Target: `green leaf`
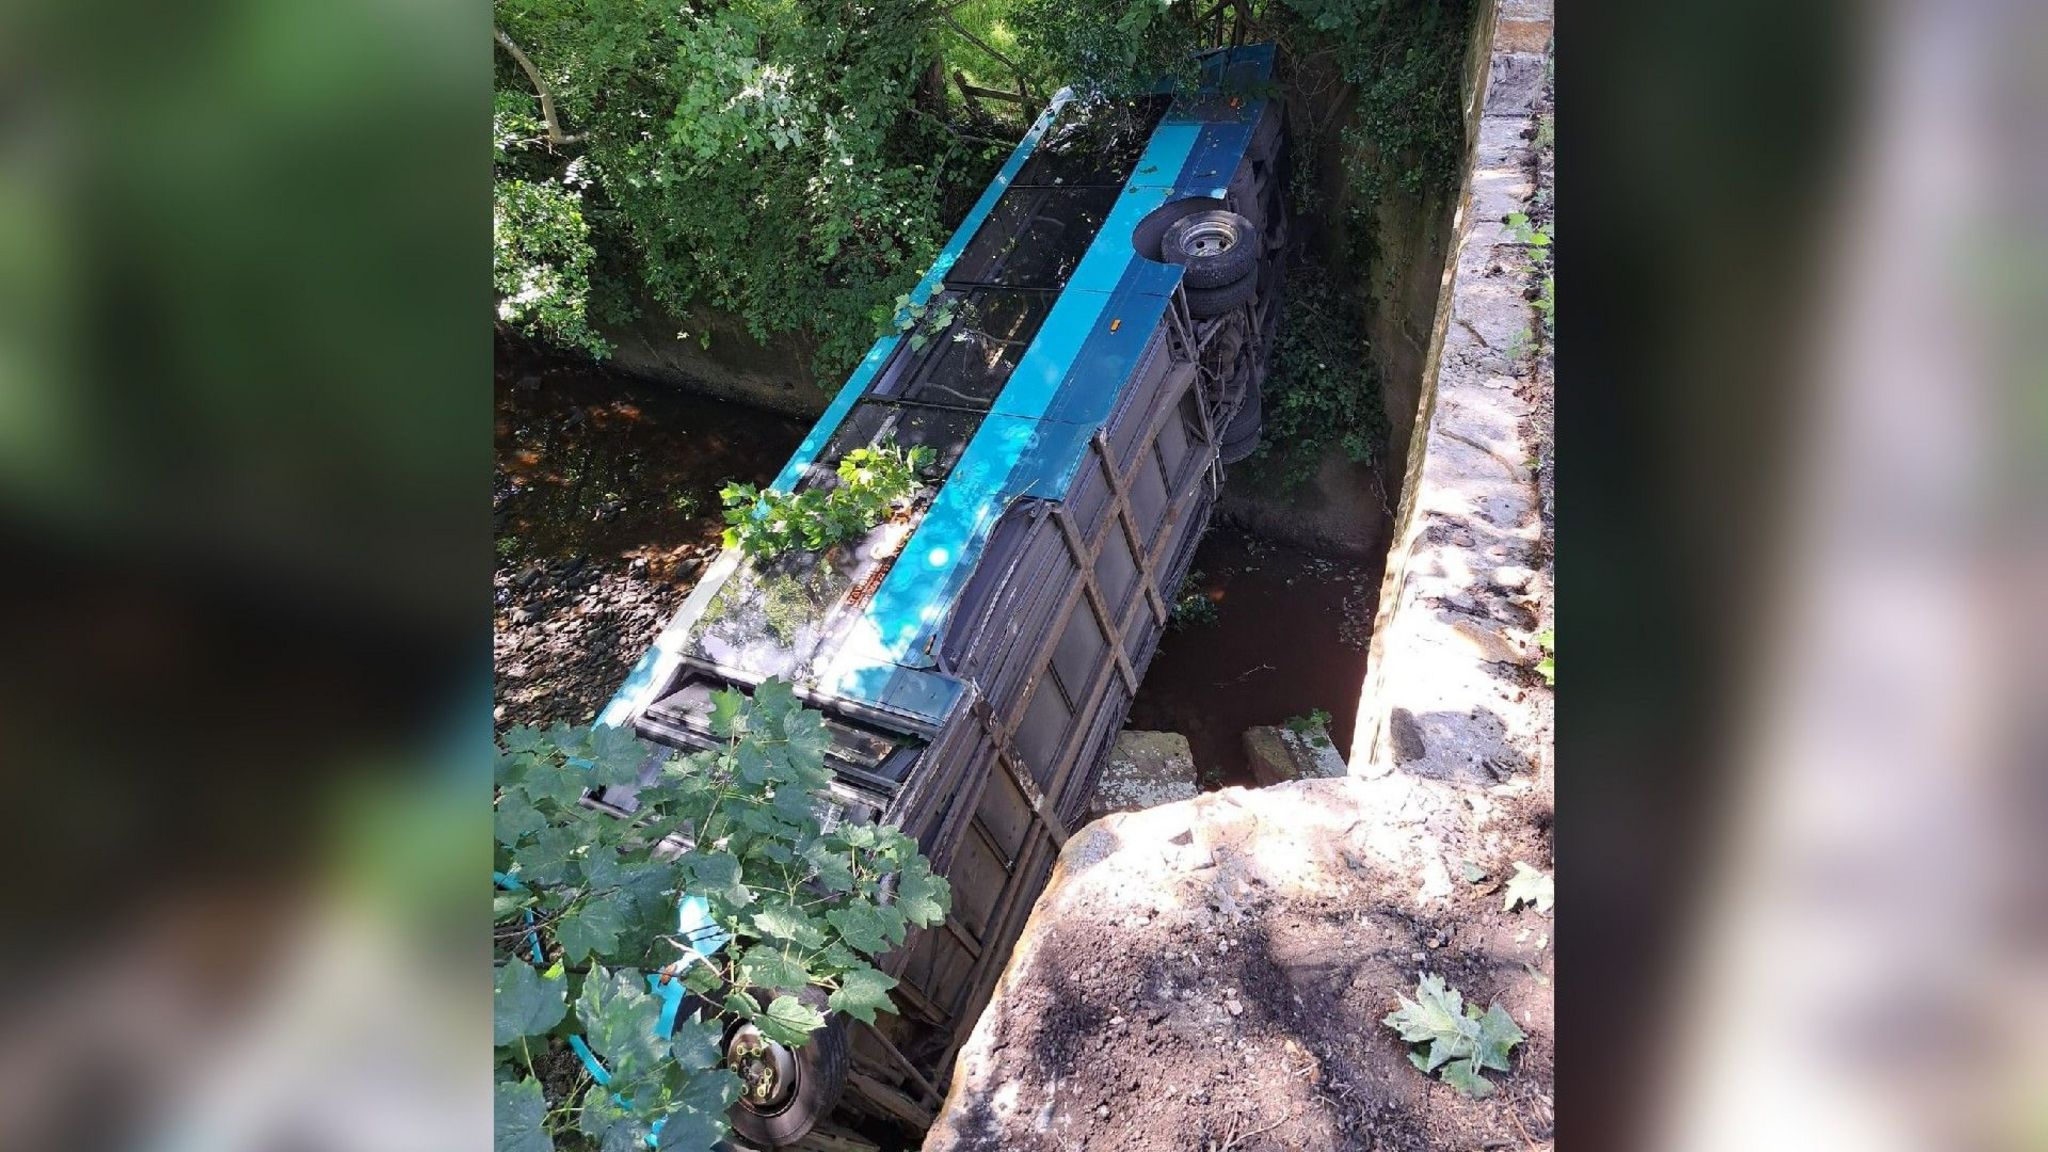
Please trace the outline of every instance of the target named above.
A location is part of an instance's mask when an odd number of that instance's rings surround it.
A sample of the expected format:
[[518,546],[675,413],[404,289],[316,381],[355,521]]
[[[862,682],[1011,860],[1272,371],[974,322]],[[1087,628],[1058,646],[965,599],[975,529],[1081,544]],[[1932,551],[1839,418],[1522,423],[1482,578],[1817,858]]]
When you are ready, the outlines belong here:
[[553,1152],[552,1143],[543,1126],[547,1109],[541,1086],[537,1081],[527,1078],[514,1082],[500,1081],[494,1087],[494,1152]]
[[798,1046],[807,1042],[811,1033],[825,1024],[824,1014],[792,995],[783,995],[775,998],[766,1009],[755,1017],[755,1023],[764,1035],[785,1045]]
[[493,781],[496,786],[504,788],[522,783],[528,771],[537,761],[534,756],[523,754],[502,753],[495,757]]
[[815,879],[819,886],[829,893],[837,894],[851,891],[854,886],[854,876],[846,856],[834,851],[820,840],[808,846],[799,854],[815,871]]
[[751,918],[755,928],[765,939],[790,940],[807,949],[821,948],[825,942],[824,930],[817,920],[796,907],[786,904],[774,904],[758,908],[753,913]]
[[[869,955],[878,955],[889,948],[889,922],[883,909],[867,903],[853,903],[826,912],[826,918],[849,945]],[[901,921],[899,912],[897,919],[899,926]]]
[[740,964],[741,978],[749,984],[775,989],[799,990],[810,983],[810,977],[802,964],[792,960],[775,947],[763,944],[748,949]]
[[697,1071],[687,1077],[679,1097],[684,1106],[692,1111],[714,1116],[722,1115],[739,1096],[741,1083],[736,1074],[720,1065]]
[[694,1016],[678,1021],[671,1043],[671,1053],[685,1070],[694,1071],[716,1066],[722,1058],[721,1044],[723,1035],[723,1025],[717,1018],[707,1019]]
[[950,907],[950,887],[944,878],[932,875],[928,867],[906,867],[899,875],[894,905],[910,923],[923,928],[942,922]]
[[592,781],[582,771],[550,762],[535,765],[525,776],[519,788],[536,805],[543,801],[550,801],[564,809],[578,804]]
[[1454,988],[1449,988],[1440,976],[1424,974],[1419,983],[1417,1000],[1411,1001],[1404,996],[1397,996],[1402,1008],[1384,1019],[1383,1023],[1396,1029],[1403,1040],[1412,1043],[1428,1041],[1437,1037],[1459,1035],[1463,1008],[1462,994]]
[[809,789],[792,784],[784,784],[776,788],[770,809],[779,820],[793,828],[803,828],[811,819],[818,803]]
[[1496,1004],[1492,1004],[1480,1019],[1475,1058],[1479,1066],[1505,1072],[1509,1069],[1509,1050],[1526,1039],[1526,1035],[1507,1012]]
[[513,958],[499,968],[495,977],[493,1002],[494,1046],[508,1045],[523,1037],[545,1033],[561,1021],[566,1012],[566,980],[545,978],[523,960]]
[[1520,861],[1513,864],[1516,873],[1510,878],[1506,887],[1504,911],[1514,911],[1519,904],[1529,904],[1534,906],[1538,912],[1547,912],[1552,909],[1554,901],[1554,876],[1544,873]]
[[530,882],[544,885],[561,883],[567,876],[569,862],[581,848],[584,842],[577,828],[551,827],[542,831],[529,846],[518,850],[515,858],[520,876]]
[[839,987],[828,999],[828,1007],[872,1025],[876,1010],[893,1011],[888,991],[897,985],[897,980],[871,967],[863,967],[848,971],[839,978]]
[[779,678],[770,678],[758,685],[753,694],[753,701],[768,719],[778,723],[791,712],[800,707],[795,697],[793,686],[789,682]]
[[738,732],[742,713],[747,701],[745,694],[732,690],[720,690],[712,694],[712,709],[707,721],[712,733],[722,739],[730,739]]
[[1442,1080],[1469,1096],[1482,1097],[1494,1091],[1479,1072],[1484,1066],[1507,1071],[1509,1050],[1526,1038],[1505,1011],[1494,1003],[1484,1013],[1464,1003],[1462,995],[1437,975],[1424,975],[1419,982],[1415,1001],[1399,996],[1400,1008],[1383,1019],[1384,1024],[1396,1030],[1404,1042],[1428,1045],[1423,1053],[1410,1053],[1410,1062],[1426,1073],[1443,1067]]
[[785,721],[787,749],[792,761],[800,767],[818,768],[822,766],[824,754],[831,744],[831,738],[822,714],[807,710],[787,717]]
[[657,1138],[657,1152],[710,1152],[727,1132],[728,1125],[723,1117],[723,1110],[712,1112],[685,1109],[670,1113],[665,1119]]
[[608,956],[616,949],[619,935],[625,926],[622,903],[617,896],[601,896],[586,900],[560,918],[553,927],[553,933],[565,956],[570,962],[579,962],[587,956]]
[[740,782],[753,788],[757,788],[773,779],[775,766],[766,748],[757,743],[743,743],[735,750],[736,776]]
[[639,1121],[616,1099],[608,1086],[593,1083],[585,1092],[577,1126],[581,1132],[599,1142],[600,1152],[634,1152],[644,1145],[646,1125]]
[[601,966],[593,966],[586,978],[581,996],[577,1000],[577,1014],[587,1041],[612,1074],[615,1082],[633,1080],[657,1067],[666,1049],[665,1039],[655,1034],[662,1004],[648,993],[639,973],[629,968],[610,973]]
[[546,820],[518,790],[511,790],[503,793],[497,801],[494,814],[494,834],[497,842],[509,846],[515,845],[523,838],[538,832],[546,827]]
[[1461,1059],[1447,1064],[1441,1074],[1442,1081],[1470,1098],[1481,1099],[1491,1096],[1495,1090],[1494,1086],[1481,1075],[1471,1059]]
[[729,852],[709,851],[690,857],[693,880],[692,888],[706,896],[721,899],[734,907],[742,907],[754,901],[754,896],[742,881],[743,871],[741,861]]
[[605,725],[591,729],[591,758],[590,781],[593,786],[624,785],[634,783],[651,752],[629,728]]
[[522,753],[540,756],[544,756],[553,750],[553,746],[546,734],[530,726],[523,725],[507,730],[502,739],[503,746],[508,753],[518,754]]

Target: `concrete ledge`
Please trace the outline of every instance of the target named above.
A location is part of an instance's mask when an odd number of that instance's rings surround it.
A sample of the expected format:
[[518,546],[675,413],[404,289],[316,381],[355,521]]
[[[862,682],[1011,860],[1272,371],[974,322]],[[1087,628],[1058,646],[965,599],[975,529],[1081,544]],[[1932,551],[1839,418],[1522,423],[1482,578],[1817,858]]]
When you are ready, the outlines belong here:
[[1523,295],[1534,277],[1527,251],[1503,221],[1510,213],[1531,211],[1539,171],[1533,143],[1551,25],[1551,0],[1503,0],[1495,13],[1484,79],[1468,105],[1476,117],[1473,145],[1416,419],[1382,590],[1349,765],[1353,775],[1379,776],[1398,768],[1419,776],[1488,787],[1545,766],[1549,756],[1550,694],[1532,669],[1541,654],[1533,636],[1550,621],[1550,563],[1537,464],[1546,454],[1549,372],[1534,338],[1542,319]]

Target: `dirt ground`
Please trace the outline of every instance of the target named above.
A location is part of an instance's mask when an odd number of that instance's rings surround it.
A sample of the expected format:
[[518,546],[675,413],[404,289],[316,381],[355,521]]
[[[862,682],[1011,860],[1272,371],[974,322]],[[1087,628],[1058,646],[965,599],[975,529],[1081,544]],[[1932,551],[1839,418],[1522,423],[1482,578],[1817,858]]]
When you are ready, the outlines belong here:
[[[965,1050],[945,1116],[924,1145],[926,1152],[957,1150],[1429,1149],[1543,1146],[1551,1137],[1552,1020],[1550,918],[1528,908],[1505,913],[1501,887],[1516,860],[1549,869],[1549,787],[1525,777],[1485,790],[1396,773],[1382,778],[1301,782],[1256,790],[1235,789],[1090,825],[1070,843],[989,1012]],[[1478,1006],[1498,1002],[1527,1034],[1491,1099],[1469,1100],[1410,1065],[1407,1046],[1381,1021],[1425,972],[1440,975]]]

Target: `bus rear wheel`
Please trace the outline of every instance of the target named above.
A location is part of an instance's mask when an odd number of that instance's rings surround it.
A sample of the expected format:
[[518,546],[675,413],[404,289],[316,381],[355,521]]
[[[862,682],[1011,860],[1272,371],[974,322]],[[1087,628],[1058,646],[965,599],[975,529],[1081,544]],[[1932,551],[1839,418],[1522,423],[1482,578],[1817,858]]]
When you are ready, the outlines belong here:
[[1256,227],[1246,217],[1227,210],[1209,210],[1191,214],[1175,222],[1167,231],[1161,244],[1165,261],[1185,265],[1183,281],[1190,289],[1213,289],[1235,282],[1248,274],[1263,251]]
[[[827,1023],[802,1046],[794,1049],[769,1039],[748,1023],[740,1022],[728,1029],[724,1043],[726,1066],[737,1074],[742,1082],[741,1096],[728,1113],[735,1134],[756,1148],[771,1149],[795,1143],[833,1111],[846,1083],[849,1065],[849,1048],[844,1017],[827,1009],[827,993],[812,985],[799,996],[804,1003],[827,1014]],[[767,998],[757,993],[764,1006]]]

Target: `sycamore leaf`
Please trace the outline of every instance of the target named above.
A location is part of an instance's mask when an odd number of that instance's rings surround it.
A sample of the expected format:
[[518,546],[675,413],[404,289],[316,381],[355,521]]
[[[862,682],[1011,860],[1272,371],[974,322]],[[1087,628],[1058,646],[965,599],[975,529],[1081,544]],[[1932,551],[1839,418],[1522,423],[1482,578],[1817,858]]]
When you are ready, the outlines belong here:
[[1509,1050],[1527,1038],[1505,1010],[1493,1003],[1481,1018],[1476,1052],[1474,1058],[1479,1066],[1505,1072],[1509,1070]]
[[494,836],[499,843],[509,846],[515,845],[526,836],[538,832],[546,826],[546,821],[521,792],[509,789],[500,796],[494,812]]
[[1470,1098],[1481,1099],[1493,1095],[1495,1087],[1481,1075],[1471,1059],[1461,1059],[1447,1064],[1441,1074],[1442,1081]]
[[598,898],[584,901],[559,919],[554,925],[553,932],[568,961],[579,962],[588,955],[606,955],[614,950],[625,924],[621,902],[614,898]]
[[585,1093],[578,1117],[578,1130],[599,1143],[600,1152],[628,1152],[643,1144],[644,1132],[641,1125],[616,1098],[608,1086],[593,1083]]
[[774,989],[799,990],[809,984],[810,978],[803,965],[791,959],[774,946],[762,944],[748,949],[740,964],[742,979],[751,984]]
[[754,901],[753,894],[742,881],[742,866],[740,860],[730,853],[713,851],[700,853],[691,859],[694,879],[693,889],[709,897],[718,897],[735,907],[742,907]]
[[897,980],[871,967],[861,967],[845,972],[839,979],[840,986],[828,999],[828,1007],[872,1025],[876,1010],[894,1011],[887,992],[897,984]]
[[902,914],[891,909],[863,903],[853,903],[827,912],[826,918],[839,932],[843,940],[854,948],[869,955],[877,955],[888,950],[891,943],[892,911],[895,936],[900,940],[902,931]]
[[569,827],[551,827],[543,830],[529,846],[519,850],[515,858],[522,878],[538,884],[549,885],[562,882],[566,878],[568,862],[577,855],[585,842],[577,830]]
[[567,1009],[565,979],[546,979],[525,961],[514,958],[498,969],[494,983],[493,1011],[494,1045],[508,1045],[523,1037],[545,1033],[561,1020]]
[[793,762],[802,767],[817,767],[822,764],[824,753],[832,742],[821,713],[805,711],[793,714],[785,719],[787,748]]
[[626,785],[636,781],[649,752],[628,727],[600,726],[591,730],[591,758],[590,781],[593,786]]
[[1554,878],[1551,874],[1543,873],[1520,861],[1515,861],[1514,865],[1515,873],[1507,883],[1504,910],[1513,912],[1519,904],[1532,904],[1540,913],[1552,910],[1554,899]]
[[723,1027],[719,1019],[701,1019],[698,1015],[678,1021],[671,1043],[671,1051],[677,1061],[687,1070],[693,1071],[712,1067],[720,1062]]
[[646,991],[645,981],[631,968],[608,973],[602,966],[592,965],[577,1003],[577,1014],[588,1043],[607,1066],[616,1081],[631,1081],[658,1065],[665,1045],[656,1030],[662,1004]]
[[950,907],[950,889],[946,879],[931,874],[928,868],[907,868],[900,873],[894,905],[910,923],[924,928],[942,921]]
[[1410,1054],[1411,1063],[1426,1073],[1442,1068],[1441,1079],[1468,1096],[1483,1097],[1494,1090],[1481,1074],[1483,1068],[1508,1071],[1509,1050],[1527,1038],[1508,1014],[1495,1003],[1483,1012],[1465,1004],[1461,993],[1447,985],[1439,975],[1424,975],[1418,984],[1416,1000],[1398,997],[1402,1008],[1384,1018],[1383,1023],[1396,1030],[1405,1043],[1427,1045],[1423,1052]]
[[1418,987],[1418,1000],[1412,1002],[1404,996],[1396,996],[1403,1008],[1383,1019],[1383,1023],[1397,1030],[1404,1041],[1411,1043],[1426,1042],[1443,1035],[1458,1035],[1463,1011],[1462,994],[1454,988],[1449,988],[1440,976],[1424,975]]
[[551,749],[551,742],[545,734],[530,726],[523,725],[508,730],[502,739],[503,746],[508,753],[521,754],[545,755]]
[[711,1152],[726,1133],[727,1126],[723,1118],[723,1109],[708,1111],[685,1108],[666,1115],[656,1136],[655,1152]]
[[814,917],[785,902],[756,908],[751,917],[754,926],[764,939],[790,940],[807,949],[821,948],[825,942],[825,932]]
[[564,808],[578,804],[591,782],[588,776],[579,770],[548,762],[536,765],[525,774],[520,787],[530,801],[537,805],[543,801],[550,801]]
[[682,1103],[691,1110],[714,1116],[722,1114],[739,1096],[741,1083],[737,1075],[723,1066],[715,1066],[697,1071],[687,1078],[679,1097]]
[[552,1152],[552,1143],[543,1126],[547,1108],[541,1086],[537,1081],[529,1078],[515,1082],[498,1082],[494,1090],[494,1152]]
[[798,1046],[807,1042],[811,1032],[825,1025],[825,1016],[793,995],[783,995],[775,998],[766,1009],[755,1017],[754,1023],[766,1037],[790,1046]]
[[742,693],[731,690],[721,690],[711,693],[712,708],[707,722],[713,734],[721,739],[730,739],[739,731],[742,711],[748,700]]
[[796,700],[793,687],[788,681],[778,678],[770,678],[757,686],[752,697],[755,704],[767,717],[778,721],[792,711],[802,706]]
[[854,887],[854,876],[848,860],[842,855],[833,851],[821,841],[812,843],[803,849],[800,855],[814,870],[817,884],[828,893],[836,894],[848,892]]
[[501,753],[494,758],[493,783],[501,788],[508,787],[521,783],[530,767],[537,762],[536,757],[524,754]]

